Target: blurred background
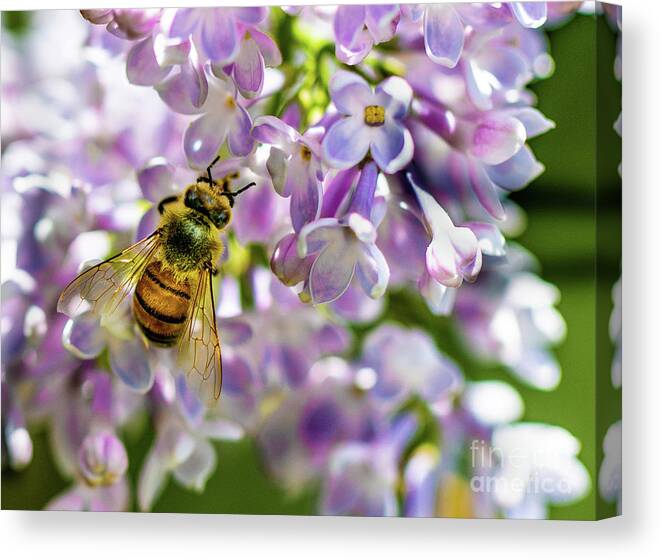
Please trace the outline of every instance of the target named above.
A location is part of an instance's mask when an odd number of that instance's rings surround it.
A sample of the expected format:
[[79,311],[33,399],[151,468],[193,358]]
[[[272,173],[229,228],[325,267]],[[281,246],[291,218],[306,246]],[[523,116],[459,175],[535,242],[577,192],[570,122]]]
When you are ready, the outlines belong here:
[[[474,379],[503,379],[520,391],[525,403],[524,420],[546,422],[566,428],[583,443],[579,457],[591,473],[592,487],[590,494],[576,505],[551,509],[551,518],[572,519],[615,514],[615,506],[602,501],[596,490],[597,473],[603,457],[601,442],[608,426],[620,417],[621,392],[613,389],[610,380],[611,354],[607,322],[612,308],[611,289],[620,274],[620,139],[612,127],[620,112],[621,86],[612,74],[616,47],[615,33],[601,20],[596,31],[593,17],[578,15],[568,25],[548,32],[556,68],[552,77],[531,87],[539,97],[539,109],[558,126],[530,144],[547,171],[531,185],[511,198],[526,210],[528,227],[517,240],[539,259],[541,277],[557,286],[562,294],[558,308],[567,322],[568,336],[556,350],[563,374],[559,388],[550,392],[537,391],[517,381],[503,369],[486,367],[472,360],[453,332],[449,320],[431,315],[422,301],[399,293],[390,295],[389,313],[401,323],[426,327],[440,346],[459,362],[467,377]],[[293,499],[264,475],[254,444],[249,440],[218,444],[218,467],[201,495],[170,482],[152,510],[159,512],[212,512],[254,514],[314,514],[317,497],[314,487]],[[2,509],[40,509],[67,485],[54,466],[45,432],[34,434],[34,459],[23,472],[2,470]],[[133,485],[151,440],[150,430],[140,430],[141,435],[125,434],[130,461],[129,477]],[[3,33],[22,34],[30,27],[30,14],[26,12],[2,13]],[[595,255],[599,239],[599,282],[596,281]],[[597,208],[601,234],[596,236]],[[595,204],[595,189],[599,189],[599,205]],[[597,357],[596,348],[604,351]]]

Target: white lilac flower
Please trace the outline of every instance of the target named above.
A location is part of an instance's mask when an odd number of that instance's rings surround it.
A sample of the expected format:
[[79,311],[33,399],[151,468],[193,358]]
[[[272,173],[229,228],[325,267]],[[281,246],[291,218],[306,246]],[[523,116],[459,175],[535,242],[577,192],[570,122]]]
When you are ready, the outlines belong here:
[[610,318],[609,325],[609,334],[614,346],[614,354],[611,367],[611,378],[613,387],[618,388],[622,386],[622,281],[621,278],[615,283],[612,290],[613,308]]
[[[529,423],[520,423],[507,426],[498,427],[494,432],[492,443],[492,451],[486,461],[491,461],[491,456],[496,457],[497,465],[488,465],[492,470],[494,499],[509,518],[545,518],[546,508],[549,504],[560,505],[574,502],[586,495],[590,488],[590,477],[586,468],[577,457],[580,447],[579,441],[563,428],[541,424]],[[487,478],[475,482],[474,486],[482,488],[482,484],[488,484]]]
[[525,264],[528,258],[519,251],[511,250],[509,256],[509,264],[496,267],[487,273],[483,273],[475,284],[464,287],[458,291],[456,305],[456,317],[466,341],[477,356],[489,360],[497,360],[509,368],[518,378],[539,389],[552,390],[559,384],[561,374],[560,367],[549,348],[564,340],[566,332],[565,322],[554,306],[558,302],[560,295],[556,287],[544,281],[528,270],[530,263]]
[[462,376],[457,366],[450,360],[439,352],[431,338],[423,331],[412,329],[408,330],[393,324],[383,324],[368,335],[364,342],[362,364],[374,372],[377,381],[370,393],[392,406],[398,406],[404,400],[413,396],[418,396],[433,404],[446,397],[461,386]]
[[619,421],[609,427],[603,441],[603,446],[604,458],[599,470],[598,481],[599,491],[603,499],[609,502],[616,502],[618,512],[621,513],[622,509],[622,423]]

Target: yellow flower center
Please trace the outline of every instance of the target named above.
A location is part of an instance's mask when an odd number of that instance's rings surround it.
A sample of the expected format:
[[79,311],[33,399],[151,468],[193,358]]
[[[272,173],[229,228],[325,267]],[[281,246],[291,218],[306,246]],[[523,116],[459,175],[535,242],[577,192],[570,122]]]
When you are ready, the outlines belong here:
[[305,146],[301,146],[301,158],[305,161],[310,161],[312,154],[309,148]]
[[364,112],[364,121],[366,125],[371,126],[380,126],[384,124],[385,120],[385,107],[378,105],[370,105],[365,107]]

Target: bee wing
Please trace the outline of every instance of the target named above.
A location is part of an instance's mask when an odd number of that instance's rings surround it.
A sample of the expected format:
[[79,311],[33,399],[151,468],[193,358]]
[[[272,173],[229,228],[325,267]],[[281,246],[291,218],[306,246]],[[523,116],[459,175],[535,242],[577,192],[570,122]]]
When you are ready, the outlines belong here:
[[212,405],[220,397],[222,382],[222,372],[221,347],[217,327],[211,270],[199,273],[197,285],[194,291],[190,309],[179,344],[179,361],[186,375],[187,381],[197,393],[205,404]]
[[[84,271],[65,288],[58,301],[57,310],[71,317],[75,316],[89,309],[93,312],[100,315],[110,315],[115,311],[121,302],[135,286],[158,249],[161,239],[160,232],[157,231],[114,256]],[[84,306],[85,301],[89,306]]]

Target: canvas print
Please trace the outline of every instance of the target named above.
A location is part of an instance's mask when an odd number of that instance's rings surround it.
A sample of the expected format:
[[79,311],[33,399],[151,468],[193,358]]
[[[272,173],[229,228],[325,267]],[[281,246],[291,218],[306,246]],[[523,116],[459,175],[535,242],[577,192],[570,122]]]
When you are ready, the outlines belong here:
[[423,4],[52,10],[2,12],[2,311],[2,505],[3,509],[534,519],[599,519],[621,512],[621,295],[620,177],[621,8],[596,2],[486,2]]

